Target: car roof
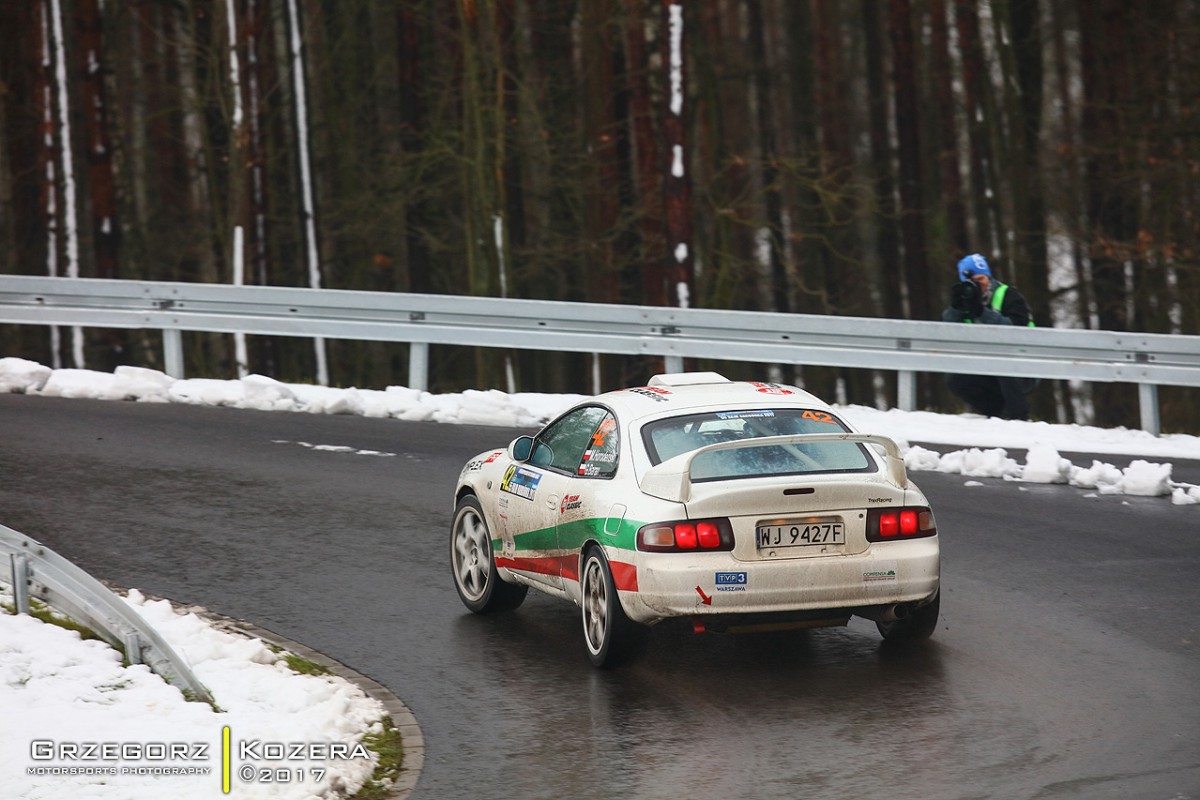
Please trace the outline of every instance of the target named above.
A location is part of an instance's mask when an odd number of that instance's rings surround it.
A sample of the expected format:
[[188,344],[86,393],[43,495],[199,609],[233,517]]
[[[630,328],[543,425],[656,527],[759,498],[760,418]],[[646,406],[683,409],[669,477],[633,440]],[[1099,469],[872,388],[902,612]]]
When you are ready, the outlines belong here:
[[709,408],[754,408],[792,406],[830,411],[829,405],[807,391],[791,385],[762,381],[733,381],[715,372],[687,372],[655,375],[644,387],[634,387],[608,392],[587,400],[610,406],[620,417],[630,420],[650,415],[667,416],[677,413],[692,413]]

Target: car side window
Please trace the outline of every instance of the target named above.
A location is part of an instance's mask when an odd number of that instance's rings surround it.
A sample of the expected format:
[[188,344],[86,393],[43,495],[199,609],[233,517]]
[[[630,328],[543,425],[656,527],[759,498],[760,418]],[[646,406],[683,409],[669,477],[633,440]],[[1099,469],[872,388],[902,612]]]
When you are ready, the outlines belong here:
[[609,412],[601,421],[593,433],[583,454],[582,461],[578,464],[577,474],[586,477],[610,477],[615,474],[618,464],[619,436],[615,418]]
[[615,472],[617,464],[617,443],[616,422],[612,414],[602,407],[590,406],[572,411],[554,422],[537,436],[529,463],[535,466],[553,469],[577,475],[607,477]]

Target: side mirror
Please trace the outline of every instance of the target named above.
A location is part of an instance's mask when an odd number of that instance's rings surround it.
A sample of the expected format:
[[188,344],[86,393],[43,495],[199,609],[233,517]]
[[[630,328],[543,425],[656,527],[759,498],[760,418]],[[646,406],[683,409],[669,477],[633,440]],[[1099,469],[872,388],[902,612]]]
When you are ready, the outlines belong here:
[[528,460],[532,452],[534,441],[533,437],[528,435],[522,435],[513,440],[508,447],[508,456],[515,461],[520,462],[524,462]]

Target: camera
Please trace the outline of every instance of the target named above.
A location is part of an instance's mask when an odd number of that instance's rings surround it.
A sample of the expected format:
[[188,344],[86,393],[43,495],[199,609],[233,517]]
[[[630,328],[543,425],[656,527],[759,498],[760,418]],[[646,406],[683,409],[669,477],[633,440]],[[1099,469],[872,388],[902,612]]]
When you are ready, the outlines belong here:
[[969,280],[953,285],[951,292],[951,307],[978,317],[983,313],[982,290],[976,282]]

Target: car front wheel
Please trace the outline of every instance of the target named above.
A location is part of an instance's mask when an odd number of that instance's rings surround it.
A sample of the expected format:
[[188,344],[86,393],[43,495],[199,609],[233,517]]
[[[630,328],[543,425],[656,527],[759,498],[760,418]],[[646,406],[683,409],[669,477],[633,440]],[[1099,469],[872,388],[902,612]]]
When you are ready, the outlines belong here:
[[499,576],[493,555],[490,533],[478,500],[474,495],[466,495],[456,506],[450,539],[450,557],[456,590],[465,606],[473,612],[480,614],[517,608],[527,596],[528,586],[505,583]]
[[628,619],[620,602],[607,559],[600,547],[592,547],[585,556],[581,580],[581,615],[585,642],[590,662],[597,667],[609,667],[617,665],[630,653],[638,637],[635,624]]

